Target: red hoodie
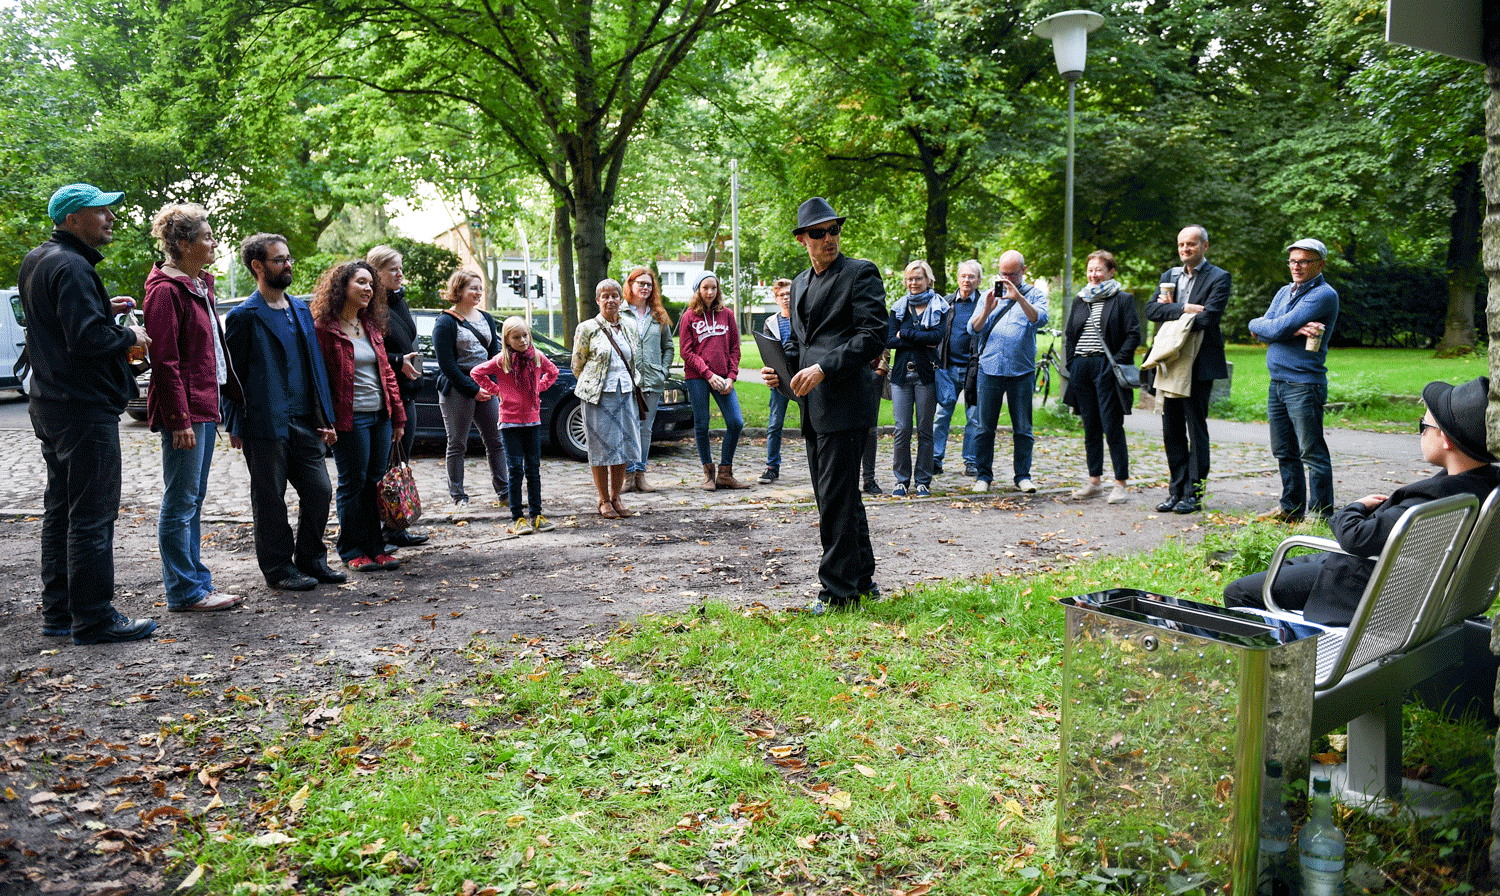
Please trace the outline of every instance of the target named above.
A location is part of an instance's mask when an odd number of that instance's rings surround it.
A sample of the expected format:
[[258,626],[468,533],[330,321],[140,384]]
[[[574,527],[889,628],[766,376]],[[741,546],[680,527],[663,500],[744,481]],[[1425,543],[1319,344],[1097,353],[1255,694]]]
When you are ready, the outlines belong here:
[[712,373],[735,381],[737,377],[741,353],[740,339],[734,316],[727,308],[720,307],[709,321],[693,309],[684,313],[679,323],[680,349],[686,377],[707,380]]

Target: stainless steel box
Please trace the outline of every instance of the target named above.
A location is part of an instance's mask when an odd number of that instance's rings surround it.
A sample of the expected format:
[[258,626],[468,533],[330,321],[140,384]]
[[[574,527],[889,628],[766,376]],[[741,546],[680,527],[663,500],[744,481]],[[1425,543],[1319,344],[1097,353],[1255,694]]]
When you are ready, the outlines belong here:
[[1307,769],[1308,731],[1316,654],[1316,630],[1247,613],[1132,589],[1114,589],[1060,600],[1066,616],[1058,825],[1059,853],[1076,866],[1126,870],[1181,887],[1196,883],[1204,893],[1246,896],[1255,893],[1263,762],[1267,758],[1284,759],[1290,769]]

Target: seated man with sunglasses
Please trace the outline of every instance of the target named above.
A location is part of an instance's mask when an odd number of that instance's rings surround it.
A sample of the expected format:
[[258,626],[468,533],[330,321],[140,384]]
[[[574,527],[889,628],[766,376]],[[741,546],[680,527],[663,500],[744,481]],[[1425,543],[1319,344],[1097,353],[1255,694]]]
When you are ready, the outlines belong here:
[[[1329,523],[1335,538],[1348,555],[1317,553],[1296,557],[1286,563],[1274,584],[1274,599],[1284,609],[1301,610],[1308,621],[1327,626],[1348,626],[1375,564],[1370,558],[1379,554],[1400,516],[1412,506],[1449,495],[1472,494],[1482,502],[1500,483],[1500,469],[1486,443],[1485,414],[1490,381],[1485,376],[1457,386],[1442,382],[1428,383],[1422,395],[1426,410],[1417,427],[1424,460],[1443,469],[1432,477],[1397,489],[1392,495],[1368,495],[1334,514]],[[1225,606],[1264,609],[1262,590],[1266,572],[1234,580],[1224,591]]]

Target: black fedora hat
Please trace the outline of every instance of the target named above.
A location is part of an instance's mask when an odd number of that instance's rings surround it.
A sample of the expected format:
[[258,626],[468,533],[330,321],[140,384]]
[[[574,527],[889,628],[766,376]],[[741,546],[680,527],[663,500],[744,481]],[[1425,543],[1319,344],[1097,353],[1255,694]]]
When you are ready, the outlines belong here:
[[795,237],[810,228],[826,222],[835,222],[841,225],[847,218],[837,214],[824,197],[812,197],[801,204],[798,210],[797,225],[792,233]]
[[1439,427],[1465,454],[1483,462],[1496,463],[1498,458],[1487,449],[1485,419],[1489,386],[1488,378],[1482,376],[1457,386],[1444,382],[1431,382],[1424,389],[1421,397]]

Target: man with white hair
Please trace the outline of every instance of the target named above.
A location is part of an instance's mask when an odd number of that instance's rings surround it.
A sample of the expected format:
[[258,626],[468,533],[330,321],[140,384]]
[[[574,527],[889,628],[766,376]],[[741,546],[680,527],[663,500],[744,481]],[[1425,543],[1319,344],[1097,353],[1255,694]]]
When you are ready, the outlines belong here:
[[964,399],[966,418],[961,449],[965,475],[973,479],[977,474],[975,444],[980,426],[976,395],[970,396],[965,394],[973,337],[967,327],[980,297],[979,286],[983,276],[981,263],[971,258],[958,266],[958,289],[947,298],[949,309],[944,324],[948,336],[939,346],[939,362],[935,370],[937,393],[937,408],[934,423],[933,474],[941,474],[953,416],[960,397]]

